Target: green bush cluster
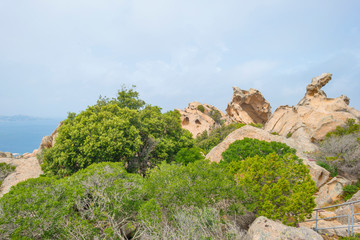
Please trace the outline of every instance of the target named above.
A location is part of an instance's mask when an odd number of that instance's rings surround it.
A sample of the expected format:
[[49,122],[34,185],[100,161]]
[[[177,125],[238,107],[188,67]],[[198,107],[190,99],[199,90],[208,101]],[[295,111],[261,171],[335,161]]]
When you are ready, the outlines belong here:
[[296,150],[291,148],[284,143],[276,142],[270,142],[262,141],[255,139],[247,138],[242,139],[244,140],[238,140],[232,143],[227,150],[222,153],[223,161],[229,163],[233,161],[239,161],[244,160],[249,157],[261,156],[265,156],[271,153],[274,153],[280,156],[284,156],[285,154],[290,153],[295,154]]
[[204,113],[205,109],[203,105],[199,105],[198,104],[197,109],[203,113]]
[[179,150],[183,148],[191,148],[194,142],[190,132],[181,128],[179,111],[172,111],[163,114],[160,107],[153,106],[144,106],[144,102],[138,99],[137,91],[129,90],[124,89],[118,93],[117,99],[100,99],[96,105],[89,107],[77,115],[71,112],[59,129],[54,147],[44,150],[41,161],[44,173],[48,175],[68,176],[92,164],[105,161],[122,162],[126,165],[128,171],[145,173],[148,168],[155,166],[163,160],[171,161],[175,160],[176,155]]
[[209,116],[218,124],[223,125],[221,120],[221,116],[222,117],[220,112],[218,110],[214,109],[210,111]]
[[205,154],[207,154],[211,149],[217,145],[226,138],[229,134],[235,130],[245,126],[245,124],[235,123],[231,123],[231,124],[224,126],[222,126],[213,130],[209,133],[205,131],[195,139],[195,146],[196,146],[202,149]]
[[263,128],[263,124],[259,123],[250,123],[249,125],[257,128],[261,128],[259,129]]
[[0,188],[1,188],[2,183],[5,178],[10,174],[15,171],[15,169],[16,167],[6,163],[0,163]]
[[318,165],[322,167],[328,171],[330,172],[330,176],[332,177],[336,177],[338,175],[337,168],[336,166],[328,164],[327,162],[316,161],[317,165]]
[[[243,209],[241,201],[243,195],[231,176],[216,164],[211,164],[207,161],[201,160],[186,166],[163,163],[157,168],[152,169],[144,179],[138,174],[128,173],[121,163],[112,163],[106,162],[94,164],[66,178],[58,179],[47,177],[42,177],[28,180],[17,185],[7,194],[0,199],[0,239],[7,239],[139,239],[142,232],[155,237],[160,232],[164,232],[168,226],[176,226],[176,220],[180,211],[187,215],[186,219],[208,215],[208,221],[214,221],[215,225],[202,235],[207,237],[213,227],[217,227],[218,234],[224,234],[221,226],[227,226],[227,221],[222,220],[224,214],[240,214]],[[199,225],[203,224],[200,219],[194,220]]]
[[354,184],[345,186],[343,189],[344,192],[343,197],[346,202],[348,200],[353,197],[352,196],[360,190],[360,179]]

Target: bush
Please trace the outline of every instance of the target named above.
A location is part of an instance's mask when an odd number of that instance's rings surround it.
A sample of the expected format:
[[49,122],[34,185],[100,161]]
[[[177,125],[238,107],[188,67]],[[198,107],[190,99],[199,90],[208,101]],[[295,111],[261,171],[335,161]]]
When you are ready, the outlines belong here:
[[16,167],[6,163],[0,163],[0,188],[1,188],[2,183],[5,178],[13,172],[15,171]]
[[249,125],[254,127],[262,129],[263,128],[263,124],[259,123],[250,123]]
[[197,109],[203,113],[204,113],[205,109],[203,105],[199,105],[198,104]]
[[[59,129],[54,147],[43,151],[42,168],[46,175],[57,175],[61,177],[68,176],[81,169],[85,168],[93,163],[108,161],[117,162],[123,162],[127,167],[128,171],[144,173],[149,167],[152,167],[164,160],[173,161],[178,151],[182,148],[191,148],[194,141],[191,136],[191,133],[181,128],[179,111],[172,111],[162,114],[160,107],[147,106],[142,109],[135,109],[143,106],[143,102],[137,99],[137,93],[129,91],[129,92],[119,91],[119,95],[117,99],[110,100],[106,99],[100,99],[97,105],[89,107],[78,115],[71,113]],[[123,99],[132,97],[136,99]]]
[[287,154],[283,156],[279,156],[274,153],[264,156],[249,157],[240,162],[240,166],[236,178],[238,184],[246,195],[244,203],[248,209],[258,214],[274,220],[280,220],[285,224],[293,225],[311,216],[312,209],[316,206],[313,195],[317,190],[314,182],[309,174],[309,169],[303,164],[299,158],[292,154]]
[[206,155],[211,149],[217,145],[226,138],[229,134],[235,130],[245,126],[245,124],[236,123],[232,123],[226,126],[222,126],[213,130],[208,134],[208,132],[204,131],[201,135],[197,137],[195,141],[195,145],[203,150]]
[[345,201],[349,200],[353,195],[359,191],[359,187],[355,185],[348,185],[343,188],[343,189],[344,192],[343,197]]
[[194,148],[184,148],[179,151],[176,156],[175,161],[175,162],[180,163],[186,165],[189,163],[195,162],[196,161],[205,159],[205,157],[201,151],[201,149],[196,147],[192,147]]
[[336,177],[338,175],[337,168],[336,166],[330,165],[329,164],[325,162],[318,161],[316,162],[317,164],[318,165],[322,167],[328,171],[330,172],[330,176],[332,177]]
[[278,142],[270,142],[262,141],[255,139],[245,138],[242,140],[238,140],[234,142],[229,146],[227,150],[222,153],[223,161],[229,163],[233,161],[239,161],[244,160],[248,157],[261,156],[265,156],[271,153],[275,153],[280,156],[284,156],[285,154],[290,153],[295,154],[296,150],[291,148],[285,144]]
[[321,142],[319,144],[319,152],[312,153],[312,157],[319,161],[327,164],[333,168],[333,169],[337,169],[339,174],[350,179],[358,179],[360,170],[360,137],[359,124],[355,124],[353,119],[347,121],[346,126],[339,127],[333,132],[328,133],[326,138]]
[[209,116],[218,124],[222,125],[221,118],[222,117],[220,112],[218,110],[214,109],[210,111]]

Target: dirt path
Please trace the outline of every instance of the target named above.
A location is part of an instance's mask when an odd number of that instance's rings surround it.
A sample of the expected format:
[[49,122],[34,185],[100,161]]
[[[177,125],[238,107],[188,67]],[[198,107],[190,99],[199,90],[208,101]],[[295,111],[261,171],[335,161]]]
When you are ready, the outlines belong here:
[[26,159],[22,158],[17,159],[11,158],[0,158],[0,162],[4,162],[16,166],[15,172],[14,172],[4,179],[3,183],[0,190],[0,197],[4,195],[6,193],[10,191],[11,186],[13,186],[22,181],[26,180],[30,178],[36,178],[40,176],[43,173],[36,157]]

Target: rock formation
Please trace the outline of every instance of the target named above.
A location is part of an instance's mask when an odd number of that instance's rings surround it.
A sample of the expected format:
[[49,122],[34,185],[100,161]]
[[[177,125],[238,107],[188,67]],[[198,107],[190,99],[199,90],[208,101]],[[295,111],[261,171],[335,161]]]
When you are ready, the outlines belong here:
[[56,138],[58,134],[58,129],[62,126],[63,122],[60,122],[56,129],[53,132],[50,136],[44,136],[41,141],[39,149],[35,152],[35,154],[39,154],[41,153],[43,149],[45,149],[53,147],[56,141]]
[[236,122],[248,124],[253,123],[258,124],[256,123],[265,124],[271,116],[271,108],[270,104],[263,96],[260,91],[250,88],[250,91],[242,90],[237,87],[233,87],[233,92],[234,90],[233,96],[231,101],[228,105],[226,111],[231,120]]
[[351,184],[351,181],[345,178],[338,176],[339,177],[335,177],[328,182],[320,188],[317,194],[315,201],[317,205],[317,207],[322,207],[326,205],[333,204],[338,200],[341,200],[344,192],[343,189],[346,186]]
[[337,98],[327,98],[326,94],[321,88],[327,84],[331,79],[332,75],[328,73],[325,73],[317,77],[313,78],[311,83],[307,86],[304,98],[295,106],[280,106],[274,113],[265,125],[265,130],[271,132],[275,132],[283,136],[292,137],[298,139],[309,139],[312,141],[317,141],[323,139],[328,132],[335,130],[337,126],[344,124],[348,118],[356,119],[357,122],[360,118],[360,111],[357,110],[349,106],[349,98],[343,95]]
[[15,171],[5,178],[2,184],[0,191],[0,197],[6,193],[9,192],[11,187],[17,184],[30,178],[36,178],[40,176],[43,172],[42,171],[38,160],[34,157],[26,159],[22,158],[15,158],[17,159],[9,158],[2,158],[1,157],[0,162],[3,162],[14,165],[16,167]]
[[13,158],[14,157],[12,153],[8,152],[0,152],[0,158]]
[[251,240],[276,240],[280,239],[295,240],[321,240],[324,238],[314,231],[308,228],[302,227],[297,228],[284,225],[278,222],[269,219],[265,217],[261,216],[256,219],[252,224],[249,229],[244,239]]
[[315,182],[318,188],[325,184],[328,180],[331,174],[326,170],[319,166],[314,162],[307,159],[304,152],[308,152],[315,151],[317,148],[315,144],[311,143],[308,139],[296,140],[277,135],[273,135],[266,131],[258,128],[247,125],[230,133],[224,140],[210,151],[205,157],[211,161],[218,162],[222,159],[222,153],[228,148],[230,144],[237,140],[241,140],[246,137],[260,140],[269,141],[275,141],[284,143],[293,148],[297,150],[297,155],[303,159],[304,164],[308,165],[310,170],[310,174]]
[[204,131],[209,131],[217,127],[221,126],[222,123],[227,124],[231,122],[229,118],[225,114],[215,107],[208,104],[203,104],[196,102],[189,103],[188,107],[183,110],[177,109],[181,115],[181,122],[182,128],[189,130],[193,135],[194,139],[196,137]]

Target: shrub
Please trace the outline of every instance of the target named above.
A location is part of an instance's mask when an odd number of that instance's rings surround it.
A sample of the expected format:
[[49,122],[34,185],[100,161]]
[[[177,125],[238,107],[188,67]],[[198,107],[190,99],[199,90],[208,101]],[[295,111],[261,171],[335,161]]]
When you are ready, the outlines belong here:
[[220,112],[218,110],[214,109],[210,111],[209,115],[216,123],[221,125],[222,121],[221,123],[221,117],[222,117]]
[[203,105],[199,105],[198,104],[197,109],[203,113],[204,113],[205,109]]
[[5,178],[10,174],[15,171],[15,169],[16,167],[6,163],[0,163],[0,188],[1,188],[2,183]]
[[250,123],[249,125],[257,128],[261,128],[259,129],[263,128],[263,124],[259,123]]
[[343,188],[343,189],[344,192],[343,197],[345,201],[349,200],[353,195],[359,191],[359,187],[355,185],[348,185]]
[[328,171],[330,172],[330,176],[332,177],[336,177],[338,173],[337,171],[337,167],[333,165],[329,165],[329,164],[325,162],[318,161],[316,162],[317,164],[318,165],[322,167]]
[[211,149],[217,145],[226,138],[229,134],[235,130],[245,126],[245,124],[236,123],[232,123],[226,126],[222,126],[213,130],[208,134],[208,132],[204,131],[201,135],[197,137],[195,141],[195,145],[203,150],[206,155]]
[[317,190],[314,182],[309,174],[309,169],[303,164],[299,158],[292,154],[287,154],[283,156],[279,156],[274,153],[264,156],[249,157],[240,162],[240,166],[236,178],[238,184],[246,196],[244,203],[248,209],[258,214],[274,220],[280,220],[285,224],[294,225],[299,222],[304,220],[305,216],[310,217],[313,209],[316,206],[313,195]]
[[279,133],[275,132],[271,132],[272,135],[279,135]]
[[261,156],[265,156],[271,153],[275,153],[281,156],[285,155],[286,153],[290,153],[295,154],[296,150],[291,148],[285,144],[278,142],[270,142],[262,141],[255,139],[245,138],[242,140],[238,140],[234,142],[229,146],[227,150],[222,153],[223,161],[229,163],[233,161],[240,161],[245,159],[248,157]]
[[68,176],[92,164],[105,161],[122,162],[127,166],[128,171],[144,173],[149,167],[152,167],[164,160],[173,161],[178,151],[182,148],[191,148],[194,141],[191,136],[191,133],[181,128],[179,111],[172,111],[162,114],[160,107],[147,106],[140,110],[139,108],[143,106],[143,102],[137,99],[137,93],[131,90],[129,92],[119,91],[119,95],[117,99],[110,100],[104,99],[99,100],[97,105],[89,107],[78,115],[71,113],[59,129],[54,147],[43,151],[42,166],[44,172],[49,175]]
[[326,134],[327,139],[328,138],[330,137],[343,136],[348,135],[354,133],[359,133],[360,131],[360,124],[356,124],[355,121],[355,119],[347,119],[347,120],[343,126],[339,126],[333,131]]
[[200,148],[194,147],[192,148],[184,148],[179,151],[176,156],[175,161],[175,162],[180,163],[186,165],[189,163],[205,159],[205,157],[202,153]]

